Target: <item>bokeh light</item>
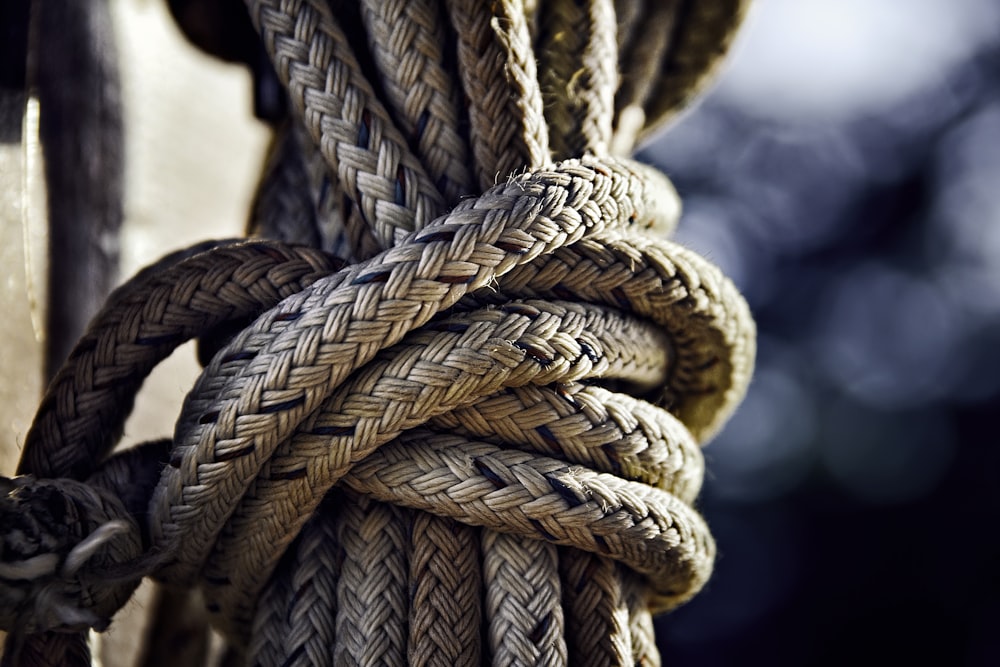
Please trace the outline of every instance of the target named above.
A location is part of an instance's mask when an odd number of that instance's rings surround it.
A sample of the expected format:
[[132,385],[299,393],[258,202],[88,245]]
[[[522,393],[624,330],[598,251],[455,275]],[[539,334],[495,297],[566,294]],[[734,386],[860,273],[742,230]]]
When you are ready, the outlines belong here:
[[994,416],[1000,413],[1000,4],[993,0],[756,0],[730,65],[710,94],[640,155],[672,176],[685,205],[677,239],[717,263],[745,294],[759,325],[760,343],[756,375],[743,406],[706,451],[707,477],[701,505],[720,546],[716,574],[706,591],[686,607],[658,621],[659,638],[672,665],[819,665],[851,663],[1000,665],[995,629],[1000,607],[1000,456]]

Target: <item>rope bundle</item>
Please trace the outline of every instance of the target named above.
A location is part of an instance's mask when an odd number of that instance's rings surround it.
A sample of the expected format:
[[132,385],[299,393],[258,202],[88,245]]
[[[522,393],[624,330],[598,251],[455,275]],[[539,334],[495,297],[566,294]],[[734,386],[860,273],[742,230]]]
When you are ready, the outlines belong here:
[[[325,0],[247,0],[250,16],[295,112],[278,130],[251,217],[251,232],[265,240],[206,244],[166,258],[114,292],[46,393],[28,437],[18,473],[1,505],[0,626],[15,630],[4,658],[10,664],[88,664],[81,628],[103,626],[146,574],[181,590],[198,586],[210,621],[228,639],[232,664],[595,664],[659,664],[650,616],[690,599],[710,576],[715,547],[703,519],[692,509],[704,469],[698,444],[718,430],[743,395],[753,364],[754,327],[745,303],[730,283],[703,259],[663,238],[677,221],[676,194],[661,174],[617,155],[690,96],[724,48],[741,15],[743,2],[550,2],[397,0],[326,4]],[[197,336],[206,368],[184,403],[173,438],[109,456],[144,376],[179,344]]]

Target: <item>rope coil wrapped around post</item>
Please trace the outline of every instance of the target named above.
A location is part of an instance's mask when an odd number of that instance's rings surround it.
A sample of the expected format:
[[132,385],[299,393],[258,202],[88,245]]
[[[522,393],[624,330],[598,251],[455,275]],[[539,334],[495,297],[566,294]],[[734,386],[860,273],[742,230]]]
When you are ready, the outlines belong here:
[[[693,507],[705,468],[698,445],[718,430],[742,397],[752,371],[755,328],[745,303],[730,282],[702,258],[665,239],[680,210],[667,178],[618,154],[689,96],[729,41],[745,3],[565,2],[390,1],[246,0],[251,18],[295,113],[279,127],[250,220],[254,235],[279,239],[207,244],[165,259],[114,292],[47,391],[28,437],[18,473],[0,507],[2,628],[12,630],[6,664],[87,664],[80,628],[103,626],[146,574],[178,589],[200,588],[209,621],[227,638],[233,663],[260,664],[659,664],[650,615],[686,602],[710,577],[715,543]],[[179,344],[199,336],[206,368],[185,400],[172,441],[109,455],[144,376]],[[29,500],[42,489],[74,509],[81,486],[105,509],[51,513],[52,503]],[[13,525],[31,503],[43,505],[47,522]],[[675,26],[655,35],[641,29],[644,16]]]

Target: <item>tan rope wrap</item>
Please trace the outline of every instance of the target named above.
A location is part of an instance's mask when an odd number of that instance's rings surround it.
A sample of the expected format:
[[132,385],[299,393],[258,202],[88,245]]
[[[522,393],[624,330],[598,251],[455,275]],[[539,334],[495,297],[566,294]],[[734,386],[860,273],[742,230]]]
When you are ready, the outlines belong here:
[[[7,499],[53,484],[82,489],[111,508],[77,526],[58,557],[12,564],[26,583],[0,581],[0,596],[56,585],[68,558],[90,587],[62,606],[32,592],[17,599],[20,616],[0,617],[19,650],[9,664],[87,664],[82,636],[25,633],[100,625],[147,573],[178,588],[199,586],[211,621],[230,643],[227,661],[258,665],[357,664],[659,664],[651,616],[690,599],[711,575],[715,544],[693,504],[705,469],[699,445],[718,431],[741,398],[753,369],[754,327],[745,303],[730,282],[702,258],[665,239],[680,213],[673,188],[661,174],[619,156],[693,93],[726,47],[746,2],[567,1],[365,0],[357,7],[321,0],[247,0],[248,11],[292,104],[295,116],[278,127],[251,214],[249,233],[276,241],[211,244],[166,259],[115,291],[48,390],[25,445],[19,477]],[[158,361],[194,336],[208,365],[185,401],[171,446],[153,445],[108,457],[143,379]],[[76,626],[52,611],[81,610]]]

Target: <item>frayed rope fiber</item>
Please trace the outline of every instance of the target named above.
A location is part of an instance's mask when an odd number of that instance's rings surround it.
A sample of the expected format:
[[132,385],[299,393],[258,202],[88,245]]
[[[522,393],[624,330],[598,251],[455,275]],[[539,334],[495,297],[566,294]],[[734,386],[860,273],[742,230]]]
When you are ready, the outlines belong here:
[[[716,547],[704,521],[693,508],[705,467],[699,446],[717,432],[741,400],[752,372],[756,332],[745,301],[715,266],[667,239],[680,213],[675,191],[663,175],[622,155],[691,97],[718,62],[743,14],[745,2],[382,0],[246,0],[249,16],[292,110],[279,122],[250,217],[250,239],[204,243],[168,256],[113,292],[48,388],[26,440],[17,478],[3,481],[0,515],[0,627],[9,631],[4,665],[90,664],[83,630],[105,628],[145,575],[181,592],[198,589],[205,620],[227,640],[226,664],[297,665],[659,664],[651,617],[689,600],[710,577]],[[173,437],[111,454],[142,381],[175,347],[196,337],[205,369],[184,401]],[[155,617],[150,646],[177,621]]]

